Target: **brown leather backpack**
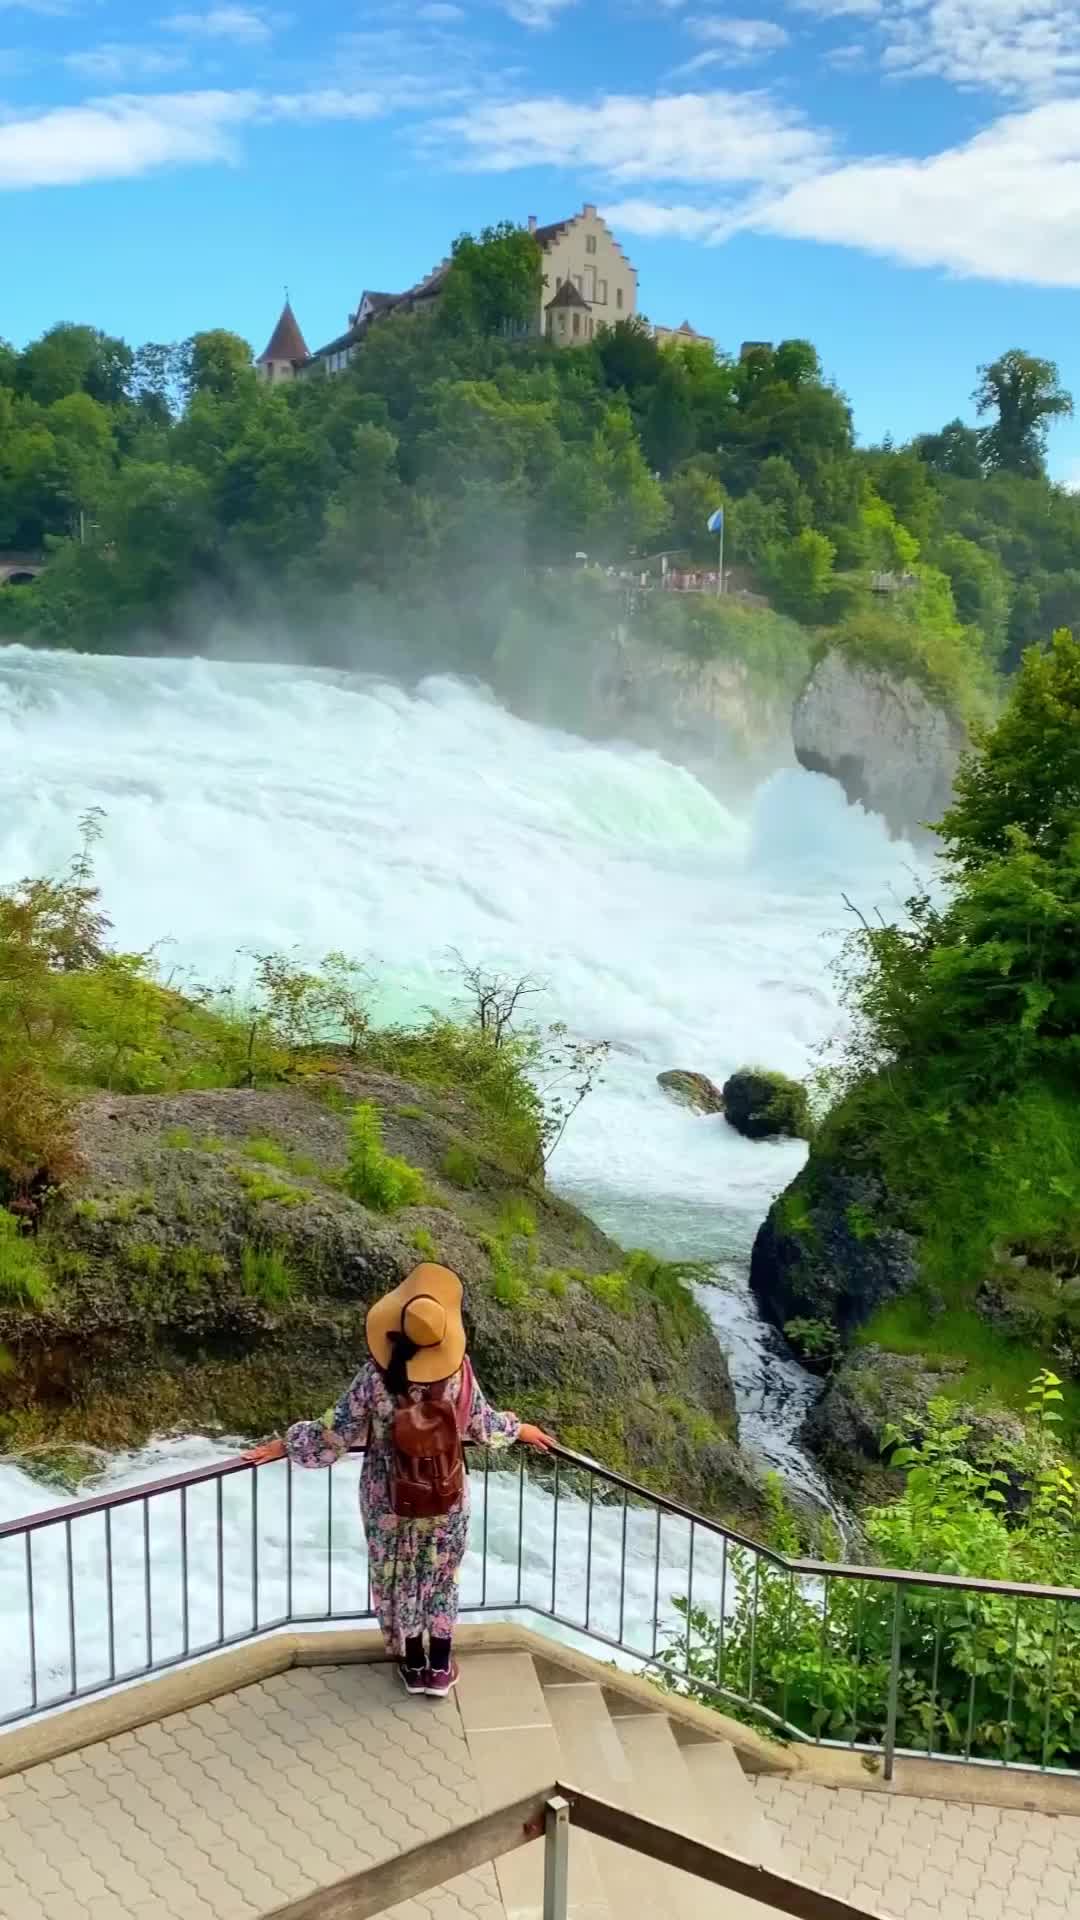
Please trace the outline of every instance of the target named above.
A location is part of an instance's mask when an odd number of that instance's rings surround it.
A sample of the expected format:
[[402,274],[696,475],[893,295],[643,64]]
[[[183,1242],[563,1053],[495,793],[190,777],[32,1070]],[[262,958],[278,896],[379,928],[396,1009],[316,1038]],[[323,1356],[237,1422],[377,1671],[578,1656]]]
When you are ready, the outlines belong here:
[[449,1399],[446,1382],[434,1388],[430,1395],[416,1402],[405,1396],[398,1401],[391,1428],[391,1504],[395,1516],[406,1519],[436,1519],[446,1517],[460,1505],[465,1485],[463,1438],[471,1412],[472,1376],[466,1361],[457,1407]]

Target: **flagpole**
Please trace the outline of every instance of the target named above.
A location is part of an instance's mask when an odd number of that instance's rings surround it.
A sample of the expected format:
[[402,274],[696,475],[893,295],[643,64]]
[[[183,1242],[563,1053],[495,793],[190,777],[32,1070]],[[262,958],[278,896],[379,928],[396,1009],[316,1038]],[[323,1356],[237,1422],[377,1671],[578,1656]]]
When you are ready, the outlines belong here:
[[719,549],[719,572],[718,593],[722,594],[724,590],[724,540],[726,521],[726,512],[721,519]]

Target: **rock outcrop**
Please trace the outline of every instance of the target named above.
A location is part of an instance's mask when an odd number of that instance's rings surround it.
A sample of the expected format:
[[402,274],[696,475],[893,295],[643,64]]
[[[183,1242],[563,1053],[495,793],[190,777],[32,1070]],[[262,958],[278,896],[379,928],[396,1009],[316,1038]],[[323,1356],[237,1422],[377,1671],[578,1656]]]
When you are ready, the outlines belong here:
[[805,1089],[801,1084],[781,1074],[758,1068],[744,1068],[726,1079],[722,1092],[723,1111],[730,1125],[746,1137],[755,1140],[785,1137],[805,1138],[809,1136],[809,1111]]
[[[548,1426],[571,1446],[719,1515],[761,1517],[761,1489],[738,1448],[733,1394],[723,1352],[688,1292],[674,1303],[644,1263],[633,1264],[584,1215],[536,1182],[523,1182],[490,1149],[464,1096],[345,1065],[302,1086],[90,1098],[79,1113],[80,1178],[47,1209],[34,1245],[49,1282],[47,1298],[33,1307],[0,1301],[0,1344],[15,1362],[0,1373],[0,1438],[45,1428],[59,1441],[123,1447],[170,1429],[257,1435],[327,1408],[363,1361],[366,1307],[421,1259],[438,1259],[463,1275],[471,1349],[491,1399]],[[351,1109],[361,1101],[377,1107],[384,1147],[424,1177],[420,1203],[379,1215],[349,1195],[345,1178]]]
[[845,1335],[866,1321],[881,1303],[912,1288],[918,1278],[917,1243],[911,1234],[887,1221],[884,1190],[875,1174],[817,1165],[813,1158],[773,1205],[755,1239],[749,1281],[763,1315],[781,1329],[791,1319],[821,1321]]
[[660,1073],[657,1077],[657,1084],[677,1103],[703,1114],[722,1114],[724,1110],[724,1101],[722,1093],[708,1077],[695,1071],[678,1069]]
[[848,659],[834,650],[819,660],[793,710],[792,731],[797,760],[809,771],[824,773],[839,781],[850,803],[860,803],[884,818],[894,836],[919,839],[940,819],[950,800],[957,761],[967,741],[963,726],[916,682]]

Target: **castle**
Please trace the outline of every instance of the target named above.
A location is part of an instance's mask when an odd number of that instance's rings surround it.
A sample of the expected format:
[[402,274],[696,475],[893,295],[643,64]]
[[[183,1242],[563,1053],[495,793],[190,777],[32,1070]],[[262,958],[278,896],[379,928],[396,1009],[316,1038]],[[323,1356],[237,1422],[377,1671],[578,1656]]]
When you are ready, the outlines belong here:
[[[543,280],[537,308],[524,332],[566,348],[589,343],[599,328],[638,314],[637,272],[594,204],[586,203],[580,212],[542,227],[531,214],[527,223],[541,250]],[[343,372],[361,345],[368,328],[388,312],[431,309],[438,301],[451,266],[448,258],[402,294],[364,290],[343,334],[310,353],[288,298],[268,345],[255,364],[259,376],[268,382],[317,374],[331,376]],[[685,322],[678,328],[653,327],[654,336],[662,344],[685,339],[704,339]]]

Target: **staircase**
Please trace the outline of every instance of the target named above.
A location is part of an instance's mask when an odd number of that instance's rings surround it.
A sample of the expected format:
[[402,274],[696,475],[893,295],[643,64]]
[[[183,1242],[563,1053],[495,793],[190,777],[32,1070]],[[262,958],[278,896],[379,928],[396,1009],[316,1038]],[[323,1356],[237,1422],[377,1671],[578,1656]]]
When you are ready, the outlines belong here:
[[[757,1800],[732,1747],[668,1717],[659,1694],[655,1709],[612,1686],[584,1678],[558,1661],[519,1652],[477,1654],[463,1659],[458,1702],[485,1812],[558,1778],[681,1833],[774,1866]],[[767,1910],[754,1901],[715,1889],[696,1879],[575,1829],[571,1836],[568,1920],[620,1920],[627,1914],[647,1914],[651,1920],[766,1920]],[[543,1849],[535,1845],[505,1857],[496,1868],[507,1920],[541,1920],[543,1908]]]

